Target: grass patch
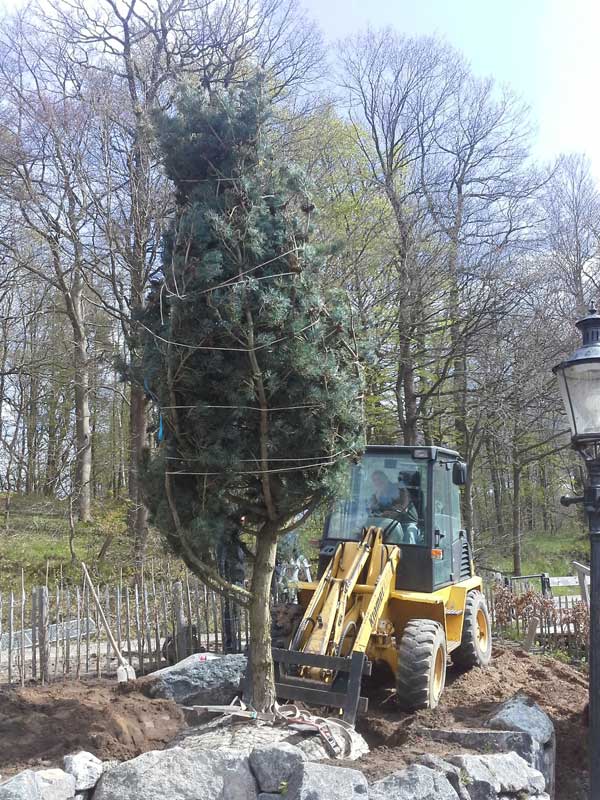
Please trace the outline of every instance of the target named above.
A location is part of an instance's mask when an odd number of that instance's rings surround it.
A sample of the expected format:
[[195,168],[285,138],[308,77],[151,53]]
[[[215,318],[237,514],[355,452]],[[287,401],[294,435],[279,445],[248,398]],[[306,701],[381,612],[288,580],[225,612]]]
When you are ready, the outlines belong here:
[[[53,585],[62,579],[67,586],[81,583],[82,575],[80,561],[84,561],[98,582],[117,582],[122,572],[124,579],[133,575],[132,544],[127,533],[127,501],[104,500],[93,505],[93,521],[89,523],[76,523],[74,541],[76,561],[72,561],[69,545],[69,515],[67,502],[45,498],[12,496],[8,527],[0,514],[0,592],[20,591],[22,568],[24,572],[26,586],[45,584],[47,574],[49,584]],[[162,577],[169,562],[157,534],[151,530],[148,546],[148,557],[153,560],[157,575]],[[100,562],[97,556],[110,538],[105,555]],[[0,494],[0,510],[4,509],[5,499]]]
[[[587,533],[577,527],[563,529],[556,534],[533,533],[524,534],[522,540],[522,574],[538,574],[544,572],[556,577],[574,575],[575,571],[572,562],[575,560],[585,564],[589,562],[589,539]],[[498,553],[494,554],[493,545],[485,558],[486,564],[493,564],[497,570],[511,574],[513,570],[513,561],[510,555]],[[566,590],[564,594],[571,594],[575,593],[567,587],[559,587]],[[556,590],[555,594],[563,593]]]

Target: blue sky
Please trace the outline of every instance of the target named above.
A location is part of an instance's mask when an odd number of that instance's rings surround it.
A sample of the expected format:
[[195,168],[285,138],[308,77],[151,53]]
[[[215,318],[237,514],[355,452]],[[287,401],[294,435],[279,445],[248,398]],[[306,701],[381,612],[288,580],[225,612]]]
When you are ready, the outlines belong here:
[[329,40],[334,41],[370,24],[374,27],[389,25],[406,34],[439,34],[465,54],[477,75],[491,75],[499,81],[510,85],[530,104],[537,129],[534,153],[540,159],[551,159],[561,152],[585,152],[590,156],[596,177],[600,179],[600,0],[302,0],[305,8],[320,25]]
[[[510,85],[530,105],[537,132],[534,144],[534,155],[541,160],[551,160],[561,152],[586,152],[590,158],[596,178],[600,180],[600,0],[299,0],[308,12],[320,25],[327,39],[332,42],[366,26],[380,27],[389,25],[406,34],[439,34],[465,54],[476,73],[483,76],[491,75],[499,81]],[[22,4],[24,0],[0,0],[0,7],[13,8]]]

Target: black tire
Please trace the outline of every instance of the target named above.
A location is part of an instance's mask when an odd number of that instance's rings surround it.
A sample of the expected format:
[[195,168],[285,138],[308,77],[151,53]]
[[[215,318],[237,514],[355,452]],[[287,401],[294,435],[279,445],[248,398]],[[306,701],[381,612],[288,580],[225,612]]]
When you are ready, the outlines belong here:
[[452,652],[452,660],[455,665],[463,669],[469,669],[475,667],[484,667],[488,665],[491,659],[492,641],[490,620],[486,602],[484,595],[476,589],[467,594],[464,613],[463,630],[460,646]]
[[426,619],[413,619],[408,621],[402,635],[398,649],[398,668],[396,677],[397,699],[401,709],[408,710],[433,708],[437,706],[445,684],[447,652],[445,632],[439,623]]

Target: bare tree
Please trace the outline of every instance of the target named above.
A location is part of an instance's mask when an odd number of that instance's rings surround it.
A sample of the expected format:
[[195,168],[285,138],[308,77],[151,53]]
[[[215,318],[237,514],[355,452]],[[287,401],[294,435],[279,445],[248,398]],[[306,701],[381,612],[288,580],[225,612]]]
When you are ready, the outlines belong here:
[[389,205],[393,222],[387,241],[389,256],[386,271],[387,292],[380,298],[380,304],[390,310],[384,317],[394,343],[393,352],[396,363],[395,396],[403,443],[416,444],[429,401],[446,377],[447,368],[430,381],[425,379],[422,360],[427,358],[427,332],[439,326],[439,311],[444,305],[445,286],[440,273],[440,244],[428,213],[419,178],[420,142],[419,122],[425,124],[425,113],[433,114],[450,91],[453,82],[459,79],[465,67],[455,52],[431,38],[413,39],[400,36],[389,30],[376,33],[369,31],[345,42],[341,48],[341,84],[347,95],[350,113],[362,151],[371,171],[371,180]]
[[432,220],[443,242],[449,291],[447,303],[451,366],[454,443],[469,462],[464,508],[466,529],[473,529],[472,498],[472,471],[481,447],[481,414],[469,414],[469,386],[470,358],[482,332],[513,307],[518,297],[515,291],[520,279],[512,266],[536,224],[536,209],[531,200],[542,183],[528,166],[530,129],[528,110],[510,91],[497,89],[491,80],[475,79],[466,72],[458,76],[444,96],[425,97],[419,113],[420,167],[421,187]]
[[32,273],[60,293],[71,326],[74,369],[74,400],[76,427],[76,476],[79,519],[89,521],[91,514],[91,447],[89,393],[89,369],[85,290],[86,239],[89,221],[88,200],[79,180],[79,171],[89,143],[89,121],[82,108],[72,97],[73,86],[77,81],[61,43],[55,40],[51,46],[26,24],[24,14],[15,18],[13,25],[4,29],[0,55],[0,78],[4,100],[2,119],[7,141],[0,156],[0,162],[5,175],[1,190],[4,198],[3,212],[10,216],[4,225],[3,247],[20,267]]
[[[94,256],[85,275],[95,275],[100,281],[88,280],[88,289],[121,326],[128,347],[130,388],[128,489],[130,504],[129,527],[134,543],[135,560],[139,571],[145,554],[147,522],[141,479],[144,449],[147,445],[147,395],[140,370],[140,329],[137,321],[144,307],[146,290],[155,272],[163,228],[171,209],[171,200],[160,171],[153,136],[154,113],[169,107],[181,81],[201,85],[207,92],[245,77],[249,68],[263,67],[271,77],[273,98],[290,105],[293,90],[295,103],[302,86],[314,79],[323,60],[319,34],[292,0],[264,0],[258,4],[241,0],[219,3],[214,0],[175,0],[151,2],[105,0],[92,8],[82,0],[57,4],[51,22],[57,39],[69,41],[71,66],[83,78],[78,98],[95,120],[99,134],[94,147],[94,155],[85,165],[85,188],[94,206]],[[44,15],[38,24],[48,25]]]
[[600,194],[591,173],[589,159],[581,154],[560,157],[542,196],[542,207],[545,214],[544,236],[545,244],[545,260],[554,279],[558,280],[565,293],[564,298],[558,297],[563,313],[570,317],[574,313],[584,313],[591,294],[597,294],[600,287],[598,278],[600,201]]

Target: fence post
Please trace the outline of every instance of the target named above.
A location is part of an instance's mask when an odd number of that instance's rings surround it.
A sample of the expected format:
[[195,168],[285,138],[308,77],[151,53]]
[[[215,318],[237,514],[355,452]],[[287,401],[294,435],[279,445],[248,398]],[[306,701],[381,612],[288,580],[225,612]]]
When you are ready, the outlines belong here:
[[25,590],[24,569],[22,567],[21,572],[21,602],[20,621],[21,625],[20,642],[20,682],[22,688],[25,684],[25,672],[26,668],[24,635],[25,627],[25,605],[26,601]]
[[8,651],[8,679],[9,687],[12,683],[12,677],[13,655],[12,651],[13,647],[14,631],[14,594],[11,590],[9,598],[9,609],[8,632],[9,636]]
[[37,628],[36,630],[37,622],[37,590],[32,587],[31,594],[31,622],[32,626],[31,639],[32,665],[32,677],[35,681],[37,678]]
[[81,599],[79,586],[76,586],[76,602],[77,624],[77,633],[76,656],[76,679],[80,680],[81,664],[80,665],[81,658],[81,640],[82,632],[81,625],[82,621],[81,616]]
[[185,632],[186,624],[186,619],[184,610],[183,589],[182,581],[178,580],[173,585],[173,599],[174,631],[174,640],[176,655],[176,660],[180,660],[186,656],[188,647],[187,637]]
[[533,616],[530,620],[528,626],[526,634],[523,645],[523,647],[526,652],[530,652],[533,648],[538,627],[540,623],[540,618]]
[[542,573],[540,577],[541,587],[541,592],[543,597],[548,597],[552,596],[550,584],[550,578],[549,573]]
[[40,673],[42,685],[48,682],[49,678],[49,621],[48,598],[48,586],[43,586],[38,589],[39,637],[39,655]]
[[579,584],[581,597],[588,609],[590,605],[589,598],[589,589],[586,577],[590,575],[590,568],[583,565],[578,562],[574,561],[573,564],[576,570]]

